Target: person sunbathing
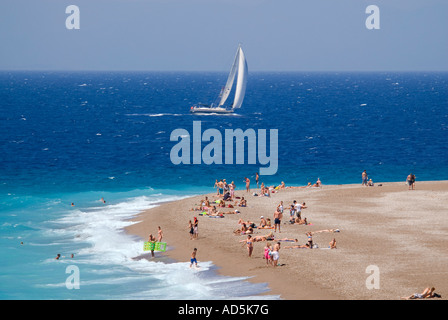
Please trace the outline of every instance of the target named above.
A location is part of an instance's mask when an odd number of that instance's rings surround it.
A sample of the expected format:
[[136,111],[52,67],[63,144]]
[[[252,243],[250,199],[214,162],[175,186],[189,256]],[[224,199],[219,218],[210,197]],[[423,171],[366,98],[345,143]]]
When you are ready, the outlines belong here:
[[333,233],[337,232],[341,232],[340,231],[339,229],[327,229],[323,230],[320,230],[311,232],[307,232],[306,234],[311,233],[309,234],[313,234],[327,232]]
[[208,207],[198,206],[195,207],[188,210],[191,211],[201,211],[208,210]]
[[410,296],[406,297],[401,297],[401,299],[409,300],[414,299],[421,299],[432,298],[436,297],[441,298],[441,296],[433,291],[435,291],[435,287],[429,288],[430,287],[426,288],[425,289],[422,293],[415,293]]
[[237,210],[233,210],[235,211],[226,211],[228,212],[218,211],[217,213],[218,215],[225,214],[237,214],[241,213]]
[[311,248],[309,243],[304,244],[306,245],[300,245],[288,246],[282,247],[286,249],[299,248]]
[[314,187],[321,187],[322,184],[321,183],[320,179],[318,178],[316,182],[313,186]]
[[241,228],[235,230],[234,233],[239,233],[247,231],[248,229],[245,222],[243,222]]
[[282,239],[278,239],[277,241],[292,242],[298,242],[298,239],[294,239],[284,238]]
[[309,188],[315,186],[310,183],[312,182],[307,182],[309,183],[305,186],[290,186],[285,188],[290,189],[305,188]]
[[274,229],[274,227],[265,225],[265,226],[262,227],[260,226],[256,228],[260,229]]
[[252,237],[253,241],[259,242],[262,241],[272,241],[274,240],[274,236],[272,232],[271,231],[268,235],[262,236],[256,236]]
[[248,228],[244,222],[242,226],[240,229],[236,229],[234,232],[234,234],[238,235],[239,233],[240,235],[247,234],[253,234],[253,228],[251,227]]
[[307,225],[308,225],[308,223],[306,218],[302,219],[301,219],[298,217],[294,219],[294,223],[293,221],[292,224]]

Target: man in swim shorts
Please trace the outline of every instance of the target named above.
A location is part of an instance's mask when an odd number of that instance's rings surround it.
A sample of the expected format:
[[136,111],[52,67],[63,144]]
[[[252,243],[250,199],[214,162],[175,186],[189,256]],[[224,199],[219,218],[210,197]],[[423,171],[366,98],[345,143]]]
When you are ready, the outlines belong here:
[[193,265],[194,263],[197,268],[197,262],[196,258],[197,248],[194,248],[193,253],[192,251],[190,262],[191,260],[190,269]]
[[363,185],[367,186],[368,178],[368,176],[365,169],[362,173],[362,185],[365,186]]
[[274,214],[274,225],[275,223],[274,228],[275,226],[274,231],[277,231],[277,227],[278,225],[278,229],[281,234],[280,227],[282,217],[282,213],[278,210],[276,210],[276,212]]

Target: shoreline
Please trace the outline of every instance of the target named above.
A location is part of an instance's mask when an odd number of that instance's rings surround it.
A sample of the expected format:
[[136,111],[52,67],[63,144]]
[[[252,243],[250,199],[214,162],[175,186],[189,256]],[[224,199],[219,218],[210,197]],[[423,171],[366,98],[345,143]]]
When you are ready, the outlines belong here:
[[[267,197],[255,197],[244,190],[236,190],[236,196],[245,196],[249,205],[245,208],[237,207],[241,214],[226,214],[224,218],[214,219],[199,215],[200,211],[191,211],[206,195],[211,200],[215,200],[215,193],[203,194],[160,204],[139,214],[132,220],[139,222],[126,228],[126,232],[140,237],[146,241],[150,233],[157,235],[157,227],[161,226],[164,236],[163,241],[168,243],[167,252],[156,253],[155,262],[161,256],[178,261],[189,261],[191,252],[194,247],[198,248],[198,261],[211,261],[220,275],[236,277],[248,277],[247,281],[258,283],[267,283],[269,290],[261,295],[276,295],[285,300],[305,300],[309,299],[326,300],[383,299],[392,300],[418,292],[429,286],[434,286],[444,300],[448,291],[448,272],[444,274],[448,260],[444,242],[440,238],[448,237],[448,181],[417,181],[415,190],[411,190],[402,182],[379,182],[383,186],[366,187],[359,184],[324,185],[320,188],[298,188],[284,189]],[[275,232],[275,238],[297,238],[300,245],[306,242],[305,232],[339,228],[341,233],[322,232],[314,235],[313,240],[319,244],[320,249],[285,249],[288,243],[281,242],[279,266],[275,268],[267,265],[263,257],[264,242],[255,242],[253,256],[248,258],[247,249],[239,241],[245,239],[244,235],[234,235],[233,230],[238,229],[238,219],[253,221],[258,226],[261,215],[271,218],[280,201],[284,202],[285,209],[280,233]],[[293,200],[306,203],[308,208],[303,210],[302,216],[307,218],[311,225],[289,225],[289,206]],[[369,274],[365,272],[369,266],[378,266],[381,281],[380,290],[367,289],[366,282]],[[197,216],[199,223],[199,236],[197,240],[190,240],[188,232],[188,222]],[[337,250],[323,250],[333,238],[337,239]],[[255,230],[254,235],[266,235],[270,230]],[[227,212],[233,209],[223,208]]]

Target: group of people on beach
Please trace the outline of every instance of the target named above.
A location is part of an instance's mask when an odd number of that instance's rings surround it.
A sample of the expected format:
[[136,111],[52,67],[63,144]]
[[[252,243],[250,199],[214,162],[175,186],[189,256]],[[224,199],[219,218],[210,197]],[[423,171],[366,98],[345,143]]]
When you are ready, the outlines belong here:
[[188,227],[190,236],[190,240],[197,240],[198,238],[198,225],[199,221],[198,221],[197,217],[194,217],[194,221],[193,223],[190,219],[188,225]]
[[[366,170],[364,170],[361,175],[362,182],[362,186],[374,186],[374,184],[371,178],[369,178],[367,173]],[[415,188],[415,184],[416,176],[412,173],[411,173],[407,176],[406,180],[406,184],[408,185],[409,190],[414,190]],[[381,184],[377,185],[380,186],[381,186]]]
[[[148,237],[148,242],[152,242],[153,243],[158,242],[162,242],[163,236],[163,232],[160,226],[158,226],[157,231],[157,238],[152,234],[151,233]],[[151,256],[154,257],[154,250],[151,250]]]
[[[271,220],[262,216],[260,218],[260,222],[258,226],[253,222],[249,221],[244,221],[241,217],[237,223],[242,226],[234,231],[234,235],[246,235],[246,239],[238,241],[247,247],[248,255],[251,258],[254,248],[254,244],[261,241],[266,242],[264,250],[264,258],[266,261],[266,265],[275,267],[279,265],[280,250],[281,246],[281,242],[294,242],[296,244],[283,247],[286,249],[299,248],[308,248],[310,249],[318,247],[313,242],[312,236],[314,233],[331,232],[339,232],[339,229],[328,229],[305,233],[307,237],[307,242],[302,245],[297,244],[298,240],[286,238],[280,239],[276,239],[274,235],[275,232],[281,233],[281,223],[285,209],[283,201],[279,202],[273,215],[274,225],[271,225]],[[294,200],[289,206],[289,224],[309,225],[306,217],[302,217],[302,210],[307,209],[306,203]],[[254,229],[273,229],[266,235],[254,235]],[[335,237],[330,242],[328,248],[333,249],[337,248]],[[270,241],[276,241],[273,246]]]
[[374,184],[371,178],[369,180],[366,170],[364,170],[361,175],[362,181],[362,186],[374,186]]
[[[260,242],[264,242],[263,257],[266,262],[266,266],[270,266],[275,267],[279,266],[281,248],[286,249],[309,249],[318,248],[313,239],[313,235],[321,233],[339,233],[340,229],[328,229],[313,231],[309,231],[305,233],[307,239],[304,244],[299,244],[298,238],[278,238],[274,235],[276,232],[281,233],[281,224],[285,210],[289,210],[289,224],[306,225],[311,225],[303,215],[303,210],[308,208],[305,202],[299,202],[295,200],[285,206],[283,200],[278,204],[273,215],[272,220],[261,215],[258,225],[250,220],[245,221],[242,217],[238,221],[239,228],[232,232],[236,235],[246,235],[245,239],[239,241],[247,251],[248,257],[252,257],[254,251],[255,243]],[[198,206],[189,210],[198,211],[209,216],[222,216],[226,214],[238,214],[240,210],[234,210],[226,211],[221,208],[247,207],[247,200],[243,197],[237,197],[235,194],[236,187],[234,182],[227,183],[225,179],[217,180],[215,182],[217,200],[210,201],[207,196],[201,200]],[[321,187],[322,183],[319,178],[315,184],[308,183],[305,187],[286,187],[283,181],[279,186],[274,186],[266,187],[263,183],[259,184],[259,177],[256,173],[256,179],[257,187],[260,190],[258,196],[271,196],[271,194],[283,189],[294,188],[302,188]],[[434,293],[435,288],[427,288],[421,293],[417,293],[407,297],[402,297],[402,299],[421,299],[441,296]],[[193,222],[189,220],[188,227],[191,241],[198,239],[198,220],[195,216]],[[365,169],[362,173],[362,186],[373,186],[373,180],[369,179]],[[194,248],[190,258],[190,267],[197,266],[197,248]],[[411,173],[407,178],[407,183],[410,189],[414,189],[415,181],[415,176]],[[328,245],[328,249],[337,249],[337,244],[336,238],[332,237]],[[244,180],[246,184],[246,192],[251,192],[250,185],[250,179],[245,176]],[[262,235],[255,234],[255,230],[262,230],[269,229],[269,233]],[[282,242],[290,243],[282,246]]]
[[227,183],[225,178],[218,181],[218,179],[216,179],[214,187],[217,191],[217,196],[222,197],[224,201],[225,200],[231,200],[233,201],[235,197],[235,189],[236,187],[234,181],[230,182],[232,183]]

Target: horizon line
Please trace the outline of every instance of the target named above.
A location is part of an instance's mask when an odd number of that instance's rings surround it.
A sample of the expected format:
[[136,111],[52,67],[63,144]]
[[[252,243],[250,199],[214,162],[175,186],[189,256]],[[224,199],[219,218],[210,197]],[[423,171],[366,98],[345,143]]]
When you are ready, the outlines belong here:
[[[225,73],[229,70],[154,70],[116,69],[81,69],[77,70],[69,69],[0,69],[0,72],[131,72],[139,72],[144,73],[148,72],[155,73],[185,73],[189,72],[196,73]],[[253,70],[252,73],[381,73],[388,72],[411,73],[446,73],[448,70],[434,70],[430,69],[426,70],[390,70],[384,69],[386,70]]]

